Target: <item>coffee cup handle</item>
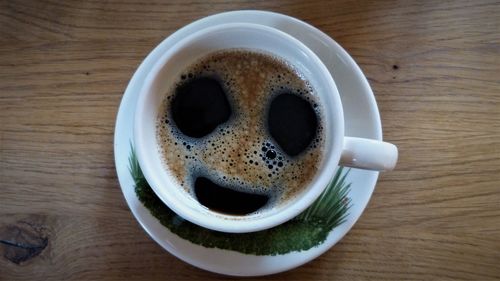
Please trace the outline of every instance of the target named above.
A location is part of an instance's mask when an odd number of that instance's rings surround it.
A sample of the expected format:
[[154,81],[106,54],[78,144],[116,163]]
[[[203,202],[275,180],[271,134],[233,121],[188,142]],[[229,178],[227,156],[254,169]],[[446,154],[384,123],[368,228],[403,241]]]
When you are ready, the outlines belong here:
[[398,150],[396,146],[390,143],[370,139],[354,137],[345,137],[344,141],[344,145],[339,165],[344,166],[363,169],[379,171],[389,171],[394,169],[398,158]]

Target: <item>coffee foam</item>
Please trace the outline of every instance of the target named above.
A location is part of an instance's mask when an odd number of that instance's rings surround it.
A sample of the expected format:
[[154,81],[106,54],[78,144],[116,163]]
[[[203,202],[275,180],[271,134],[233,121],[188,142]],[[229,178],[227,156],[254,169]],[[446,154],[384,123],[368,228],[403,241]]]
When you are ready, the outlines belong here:
[[[201,59],[182,73],[173,87],[166,93],[166,97],[160,108],[157,125],[157,136],[161,155],[168,171],[187,192],[194,194],[193,188],[196,177],[203,176],[220,185],[242,191],[265,194],[270,197],[268,207],[288,201],[306,187],[314,176],[321,162],[324,143],[321,106],[314,90],[298,71],[286,61],[272,56],[247,50],[235,49],[213,53]],[[217,79],[224,88],[232,108],[232,115],[228,121],[220,125],[211,133],[201,138],[193,138],[183,135],[173,122],[170,105],[174,95],[176,86],[193,78],[205,76]],[[318,131],[315,139],[305,151],[294,157],[290,157],[283,152],[270,136],[266,126],[266,118],[270,102],[275,96],[285,92],[298,95],[310,102],[317,114],[319,122]]]

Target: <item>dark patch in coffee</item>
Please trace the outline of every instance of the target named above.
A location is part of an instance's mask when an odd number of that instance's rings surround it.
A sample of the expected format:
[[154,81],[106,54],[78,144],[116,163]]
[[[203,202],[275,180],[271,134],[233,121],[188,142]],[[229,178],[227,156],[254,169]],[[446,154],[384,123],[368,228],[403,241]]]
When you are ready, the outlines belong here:
[[284,93],[277,96],[273,99],[269,108],[268,118],[267,122],[270,135],[271,135],[285,153],[291,156],[296,156],[305,150],[311,143],[315,137],[318,129],[318,120],[315,112],[311,104],[306,100],[294,94]]
[[171,108],[173,120],[181,132],[189,137],[200,138],[212,132],[215,128],[230,119],[231,113],[231,109],[225,92],[221,84],[216,79],[209,77],[196,77],[181,84],[176,88],[175,95],[172,101]]
[[195,181],[194,188],[196,199],[204,206],[212,210],[232,215],[244,215],[255,212],[267,204],[269,197],[265,195],[243,192],[235,190],[234,187],[228,188],[221,186],[204,177],[198,177]]

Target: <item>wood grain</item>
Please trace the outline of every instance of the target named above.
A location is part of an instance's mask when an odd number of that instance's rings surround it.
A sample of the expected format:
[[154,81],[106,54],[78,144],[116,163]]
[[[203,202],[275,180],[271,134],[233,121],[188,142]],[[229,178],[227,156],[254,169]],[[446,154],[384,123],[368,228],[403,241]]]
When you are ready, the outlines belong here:
[[276,11],[300,18],[322,29],[348,50],[366,74],[376,95],[383,121],[385,139],[399,145],[400,157],[397,170],[382,175],[368,208],[350,233],[335,247],[311,263],[289,272],[263,278],[269,280],[500,280],[500,1],[251,1],[137,1],[121,0],[99,1],[2,1],[0,5],[0,255],[0,280],[201,280],[234,279],[205,272],[182,262],[163,250],[150,239],[131,215],[119,189],[114,168],[112,144],[115,118],[120,100],[129,79],[140,62],[155,45],[178,28],[198,18],[222,11],[241,9],[260,9]]

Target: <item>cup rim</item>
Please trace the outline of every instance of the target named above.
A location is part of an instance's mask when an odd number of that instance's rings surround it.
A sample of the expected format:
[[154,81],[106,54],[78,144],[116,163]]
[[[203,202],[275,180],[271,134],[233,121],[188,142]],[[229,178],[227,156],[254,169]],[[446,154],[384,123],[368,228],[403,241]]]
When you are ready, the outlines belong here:
[[[270,228],[285,222],[300,214],[316,200],[327,186],[335,172],[339,161],[344,139],[344,124],[343,113],[339,94],[333,78],[323,63],[314,52],[297,39],[288,34],[271,27],[250,23],[231,23],[222,24],[203,29],[194,33],[180,41],[162,55],[147,75],[141,89],[136,107],[134,119],[134,140],[138,160],[145,177],[153,190],[162,201],[177,214],[186,219],[205,228],[223,232],[240,233],[252,232]],[[335,116],[331,122],[335,122],[335,129],[330,155],[325,155],[324,171],[319,170],[315,176],[322,179],[309,184],[309,189],[300,194],[300,198],[296,199],[280,212],[266,216],[247,219],[238,219],[234,216],[221,214],[209,210],[210,217],[187,206],[186,200],[173,195],[169,196],[165,194],[164,182],[155,174],[155,170],[165,168],[154,166],[145,155],[146,148],[143,143],[142,128],[145,104],[150,94],[152,86],[163,68],[173,56],[201,36],[215,32],[226,31],[232,29],[251,29],[269,33],[289,42],[298,48],[314,61],[314,65],[319,68],[319,72],[323,74],[328,82],[328,86],[331,90],[329,94],[334,106],[333,112]],[[174,188],[173,190],[182,188]]]

